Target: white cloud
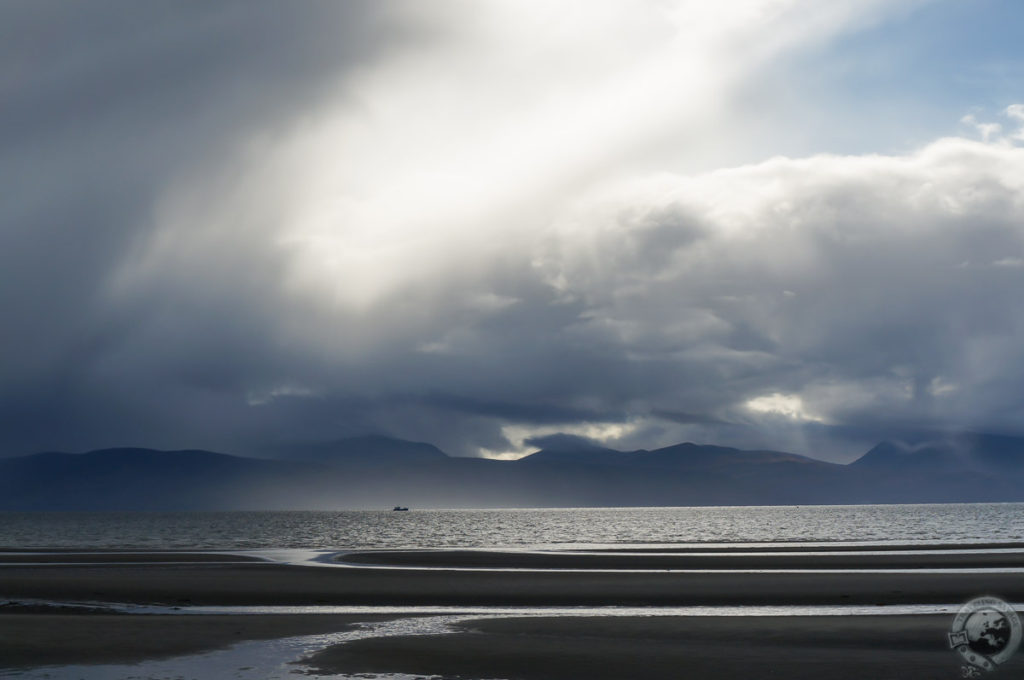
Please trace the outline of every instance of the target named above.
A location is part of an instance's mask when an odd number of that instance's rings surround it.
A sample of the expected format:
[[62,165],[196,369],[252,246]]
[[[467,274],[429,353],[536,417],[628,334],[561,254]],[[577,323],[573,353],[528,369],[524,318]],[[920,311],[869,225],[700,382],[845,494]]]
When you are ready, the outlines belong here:
[[763,415],[781,416],[795,421],[806,422],[823,422],[823,419],[809,412],[805,406],[802,398],[798,395],[777,393],[777,392],[748,400],[744,405],[748,410],[756,414]]
[[[535,259],[549,282],[570,298],[586,301],[589,326],[629,326],[632,338],[661,337],[665,362],[678,361],[703,384],[683,384],[649,400],[664,409],[669,402],[690,411],[713,403],[724,418],[735,408],[785,415],[795,420],[856,423],[868,417],[921,422],[939,415],[960,422],[986,418],[1014,403],[992,371],[997,364],[1014,375],[1024,372],[1024,350],[1009,347],[1024,321],[1015,293],[1024,282],[1012,284],[992,268],[958,267],[964,261],[993,262],[1002,270],[1015,270],[1016,258],[1004,255],[1024,248],[1024,148],[945,138],[907,156],[819,156],[802,159],[780,158],[749,166],[689,176],[660,176],[607,189],[556,224],[546,256]],[[702,320],[685,339],[677,339],[667,330],[694,319]],[[939,412],[931,396],[946,400]],[[624,342],[623,351],[634,351],[636,342]]]
[[1009,144],[1016,142],[1024,141],[1024,104],[1013,104],[1004,109],[1000,114],[1016,127],[1005,132],[1002,124],[995,122],[978,120],[974,114],[968,114],[962,118],[961,122],[974,128],[982,138],[984,142],[994,141]]
[[1010,138],[1017,141],[1024,141],[1024,104],[1015,104],[1007,107],[1004,111],[1005,116],[1015,122],[1018,126],[1017,130],[1010,134]]
[[[761,163],[688,175],[665,174],[597,183],[565,205],[543,230],[494,235],[495,243],[457,238],[452,252],[422,251],[437,271],[429,276],[416,267],[385,272],[403,287],[363,309],[343,295],[332,305],[324,290],[279,289],[280,279],[261,277],[255,250],[242,249],[237,268],[214,289],[220,297],[240,284],[239,297],[252,304],[250,273],[265,289],[266,318],[253,321],[283,352],[263,384],[316,384],[319,391],[377,403],[363,422],[392,423],[392,433],[439,442],[455,452],[514,457],[527,453],[526,438],[561,432],[640,447],[680,437],[724,441],[714,422],[802,426],[882,427],[888,425],[1010,427],[1023,416],[1013,392],[1024,377],[1024,317],[1015,294],[1024,284],[1010,254],[1024,252],[1024,148],[949,138],[902,156],[821,156],[771,159]],[[157,261],[175,253],[174,285],[208,282],[210,276],[196,270],[209,243],[202,240],[197,263],[174,248],[149,250]],[[411,395],[429,404],[433,394],[455,397],[462,416],[440,407],[420,418],[394,406]],[[707,420],[694,425],[656,425],[659,412],[691,413]],[[447,270],[471,259],[471,282]],[[573,418],[536,417],[546,410],[575,409]],[[801,446],[788,430],[779,430],[780,446]],[[275,398],[250,389],[249,401],[271,405]],[[341,272],[336,285],[358,285],[357,274]],[[248,213],[257,224],[263,211],[256,206]],[[498,402],[477,415],[473,405]],[[964,262],[992,263],[997,266],[959,266]],[[398,266],[383,255],[380,266]]]
[[712,135],[726,144],[732,135],[726,114],[735,85],[755,73],[774,56],[814,44],[876,10],[882,3],[740,0],[713,7],[695,0],[645,3],[579,0],[554,5],[544,2],[432,3],[429,11],[407,5],[401,18],[431,36],[339,83],[337,98],[280,127],[279,132],[250,139],[220,174],[190,179],[168,194],[159,215],[160,233],[144,258],[154,267],[180,266],[182,258],[194,263],[213,248],[252,245],[283,252],[286,291],[335,311],[366,314],[393,295],[475,285],[504,251],[519,249],[585,187],[643,161],[644,149],[675,150],[682,159]]
[[595,442],[613,444],[616,440],[620,440],[637,431],[640,426],[639,422],[608,423],[594,422],[574,423],[569,422],[538,426],[516,424],[501,426],[501,434],[511,447],[500,450],[496,450],[483,447],[478,451],[481,456],[495,459],[514,460],[525,456],[536,451],[538,447],[530,444],[529,440],[557,434],[565,434],[585,438]]
[[936,376],[929,382],[928,389],[929,393],[933,396],[941,396],[953,394],[958,390],[958,386],[956,384],[949,382],[940,376]]
[[260,390],[250,390],[247,395],[246,402],[251,406],[264,406],[279,398],[296,397],[311,397],[316,396],[317,392],[312,389],[300,386],[292,385],[280,385],[268,389]]
[[961,122],[975,129],[981,137],[983,141],[987,142],[998,136],[1002,133],[1002,125],[998,123],[988,122],[981,122],[972,114],[968,114],[961,119]]

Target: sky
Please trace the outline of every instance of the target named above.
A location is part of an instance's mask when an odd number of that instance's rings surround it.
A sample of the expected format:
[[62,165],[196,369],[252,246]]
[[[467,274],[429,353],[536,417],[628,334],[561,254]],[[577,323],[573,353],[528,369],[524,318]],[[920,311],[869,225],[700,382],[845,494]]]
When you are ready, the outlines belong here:
[[683,441],[786,450],[845,463],[882,439],[913,439],[962,430],[1024,435],[1024,48],[1018,36],[1024,4],[1013,0],[563,0],[446,0],[154,2],[7,0],[0,10],[0,455],[119,446],[205,448],[239,454],[373,433],[433,443],[453,455],[515,458],[561,434],[621,449],[653,448]]

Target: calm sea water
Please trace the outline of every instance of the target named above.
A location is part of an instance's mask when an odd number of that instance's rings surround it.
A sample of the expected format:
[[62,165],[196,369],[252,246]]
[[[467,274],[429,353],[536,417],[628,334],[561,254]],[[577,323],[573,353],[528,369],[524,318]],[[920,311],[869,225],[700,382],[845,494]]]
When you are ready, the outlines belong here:
[[563,548],[617,545],[737,542],[975,542],[1024,540],[1024,503],[994,504],[652,508],[540,509],[304,512],[92,513],[0,513],[0,549],[25,548],[233,549],[309,548],[314,549],[478,547]]

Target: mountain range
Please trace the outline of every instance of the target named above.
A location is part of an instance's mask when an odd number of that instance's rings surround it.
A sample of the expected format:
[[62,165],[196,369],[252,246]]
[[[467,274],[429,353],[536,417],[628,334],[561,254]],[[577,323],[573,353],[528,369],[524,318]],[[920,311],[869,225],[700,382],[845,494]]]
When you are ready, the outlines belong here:
[[52,452],[0,459],[0,510],[96,511],[101,510],[249,510],[387,508],[395,504],[417,507],[543,507],[832,504],[1024,501],[1024,438],[964,433],[910,445],[897,442],[881,442],[853,463],[841,465],[781,451],[751,450],[685,443],[654,450],[622,451],[601,447],[571,437],[553,438],[545,448],[516,461],[450,457],[433,445],[375,436],[276,449],[273,458],[244,457],[200,450],[166,451],[138,448],[103,449],[79,454]]

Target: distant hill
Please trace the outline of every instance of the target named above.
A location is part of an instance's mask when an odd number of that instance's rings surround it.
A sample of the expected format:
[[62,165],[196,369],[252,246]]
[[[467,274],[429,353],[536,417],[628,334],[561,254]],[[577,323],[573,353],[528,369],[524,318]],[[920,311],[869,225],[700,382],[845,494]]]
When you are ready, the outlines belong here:
[[972,433],[962,433],[921,442],[882,442],[848,466],[854,475],[872,480],[876,493],[886,498],[910,497],[919,501],[966,500],[1024,500],[1024,438]]
[[894,442],[882,442],[850,465],[862,469],[898,471],[919,471],[959,473],[964,472],[980,475],[1015,475],[1024,472],[1024,438],[982,434],[962,433],[944,438],[913,444]]
[[382,437],[362,437],[321,444],[281,448],[277,459],[242,457],[201,450],[163,451],[135,448],[107,449],[78,454],[51,452],[0,460],[0,510],[218,510],[388,508],[396,504],[417,507],[498,507],[818,504],[926,502],[1024,501],[1024,438],[967,433],[916,443],[882,442],[850,465],[839,465],[785,452],[733,448],[685,443],[654,450],[618,451],[572,438],[547,438],[543,449],[515,462],[449,457],[432,445]]
[[[776,504],[829,502],[844,467],[794,454],[772,451],[750,451],[724,447],[685,443],[663,448],[625,452],[585,445],[543,449],[517,462],[520,466],[529,466],[539,475],[546,474],[553,478],[564,475],[587,481],[587,488],[603,488],[598,504],[622,505],[727,504]],[[684,497],[688,499],[684,504],[678,500]],[[637,502],[645,497],[649,502]]]
[[208,509],[229,509],[258,505],[257,498],[264,496],[272,505],[276,488],[287,486],[296,472],[293,467],[279,462],[246,458],[199,450],[162,451],[134,448],[118,448],[93,451],[84,454],[44,453],[17,458],[0,459],[0,510],[109,510],[132,509],[170,510],[197,507]]

